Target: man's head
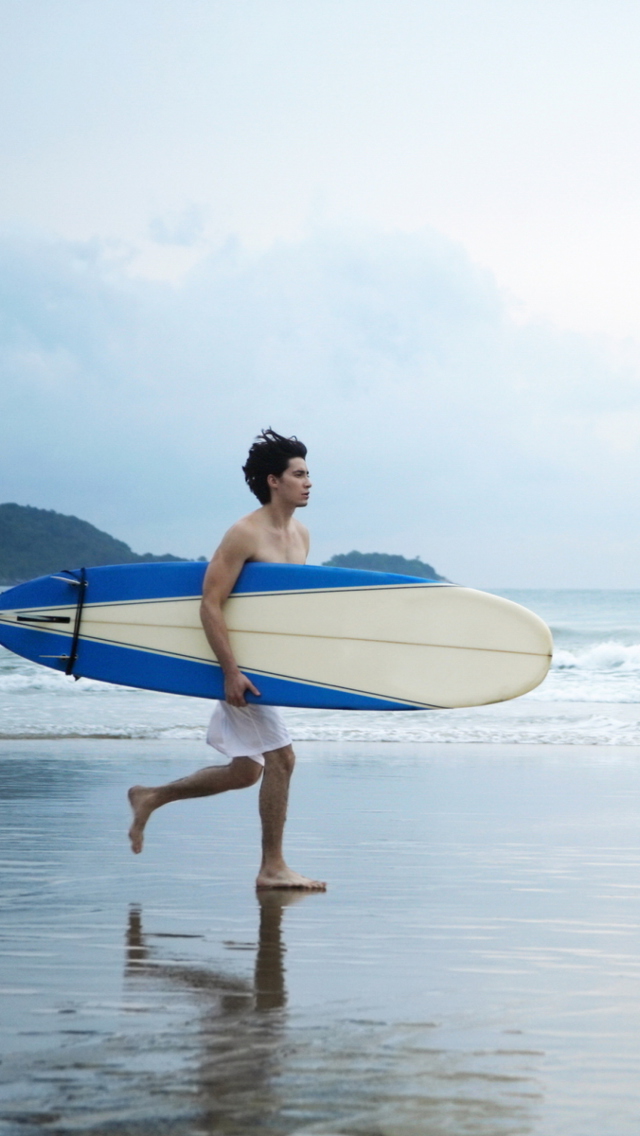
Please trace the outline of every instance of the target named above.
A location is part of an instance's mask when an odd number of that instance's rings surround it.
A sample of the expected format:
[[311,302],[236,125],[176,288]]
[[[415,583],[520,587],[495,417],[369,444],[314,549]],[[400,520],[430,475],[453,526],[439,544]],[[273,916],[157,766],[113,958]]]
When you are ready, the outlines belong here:
[[293,459],[300,459],[294,463],[306,469],[305,460],[307,452],[306,446],[295,436],[287,438],[269,428],[262,431],[251,447],[243,470],[248,486],[263,505],[270,503],[273,483],[269,484],[269,478],[281,479]]

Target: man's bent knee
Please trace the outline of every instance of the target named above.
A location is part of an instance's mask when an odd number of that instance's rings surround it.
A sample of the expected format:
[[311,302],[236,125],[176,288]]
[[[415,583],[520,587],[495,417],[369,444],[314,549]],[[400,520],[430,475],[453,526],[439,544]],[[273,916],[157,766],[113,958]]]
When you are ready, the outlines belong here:
[[295,754],[292,745],[287,745],[271,751],[265,752],[264,756],[265,760],[265,767],[277,768],[283,772],[290,775],[293,771],[295,763]]
[[262,765],[258,762],[248,757],[237,757],[232,760],[231,767],[235,783],[234,787],[239,789],[249,787],[255,784],[260,779],[262,772]]

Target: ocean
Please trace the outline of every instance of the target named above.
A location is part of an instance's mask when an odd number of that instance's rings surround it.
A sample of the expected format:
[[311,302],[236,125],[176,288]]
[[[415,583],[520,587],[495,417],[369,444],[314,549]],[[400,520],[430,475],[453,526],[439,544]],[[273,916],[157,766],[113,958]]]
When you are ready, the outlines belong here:
[[[542,686],[519,700],[487,707],[450,711],[382,712],[286,710],[286,715],[294,741],[338,741],[532,744],[639,745],[640,719],[636,708],[640,700],[640,591],[509,590],[497,593],[531,608],[551,625],[555,645],[552,669]],[[2,648],[0,652],[0,738],[96,738],[204,740],[210,705],[207,701],[113,686],[85,679],[75,680],[17,657]]]

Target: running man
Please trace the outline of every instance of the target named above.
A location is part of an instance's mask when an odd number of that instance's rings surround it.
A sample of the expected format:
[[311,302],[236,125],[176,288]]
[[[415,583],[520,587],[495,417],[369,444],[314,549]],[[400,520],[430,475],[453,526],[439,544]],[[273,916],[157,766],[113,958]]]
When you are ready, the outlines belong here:
[[206,741],[229,759],[229,764],[211,766],[167,785],[155,787],[132,786],[128,795],[135,816],[129,833],[133,853],[142,852],[144,829],[152,811],[172,801],[212,795],[253,785],[261,779],[259,806],[262,829],[262,860],[256,883],[257,888],[286,888],[325,890],[325,884],[293,872],[284,861],[282,846],[290,780],[295,762],[291,739],[279,709],[246,702],[246,692],[259,696],[260,692],[238,668],[230,643],[222,609],[246,561],[305,564],[309,549],[309,531],[294,516],[296,510],[307,505],[311,487],[304,444],[295,437],[286,438],[269,429],[262,432],[251,447],[243,472],[248,485],[262,506],[237,522],[225,535],[207,569],[204,580],[201,619],[207,638],[225,675],[225,700],[215,703]]

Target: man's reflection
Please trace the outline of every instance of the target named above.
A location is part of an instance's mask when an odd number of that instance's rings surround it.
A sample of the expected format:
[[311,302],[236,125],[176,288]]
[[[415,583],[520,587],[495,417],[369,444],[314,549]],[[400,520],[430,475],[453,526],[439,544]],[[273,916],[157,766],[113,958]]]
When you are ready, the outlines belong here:
[[179,1047],[184,1051],[193,1048],[197,1063],[188,1062],[194,1077],[186,1069],[176,1090],[177,1094],[196,1093],[201,1114],[215,1132],[222,1120],[250,1124],[258,1120],[258,1113],[277,1111],[283,1104],[277,1087],[280,1079],[285,1022],[286,992],[282,925],[284,908],[309,897],[301,892],[267,891],[257,893],[259,908],[259,930],[253,982],[216,968],[184,962],[168,957],[168,942],[197,936],[172,936],[144,933],[141,908],[131,907],[126,938],[126,974],[128,979],[191,990],[197,996],[199,1013],[196,1033],[187,1027],[180,1035]]
[[286,1006],[286,998],[284,956],[286,949],[282,937],[282,917],[284,907],[300,901],[304,896],[299,892],[262,891],[257,893],[260,909],[259,941],[254,975],[255,1005],[258,1011],[278,1009]]
[[[200,936],[156,934],[144,935],[141,909],[135,905],[130,908],[127,934],[126,974],[130,977],[139,977],[146,973],[155,977],[166,977],[189,985],[201,992],[206,988],[212,993],[233,989],[248,996],[253,995],[255,1010],[270,1010],[286,1006],[286,998],[284,957],[286,950],[282,937],[282,920],[284,908],[307,898],[306,893],[273,890],[256,893],[260,909],[259,930],[253,988],[246,982],[214,970],[154,960],[154,951],[149,941],[153,939],[180,939],[199,938]],[[162,951],[166,959],[166,950]]]
[[504,1050],[459,1050],[438,1044],[435,1024],[409,1021],[397,1024],[339,1017],[332,1021],[311,1015],[288,1015],[283,920],[285,907],[296,902],[314,902],[306,893],[259,892],[259,942],[226,944],[233,950],[256,952],[253,978],[240,978],[231,970],[181,960],[180,940],[202,936],[176,936],[143,931],[141,910],[132,908],[128,921],[126,974],[130,983],[151,988],[161,1010],[167,1011],[168,991],[189,992],[196,1014],[185,1013],[182,998],[164,1033],[157,1019],[151,1023],[154,1038],[146,1056],[158,1064],[148,1102],[147,1124],[177,1136],[197,1130],[203,1136],[255,1132],[290,1133],[301,1116],[307,1125],[331,1125],[343,1132],[467,1133],[471,1136],[495,1136],[499,1132],[532,1132],[532,1104],[540,1090],[532,1066],[536,1053]]

